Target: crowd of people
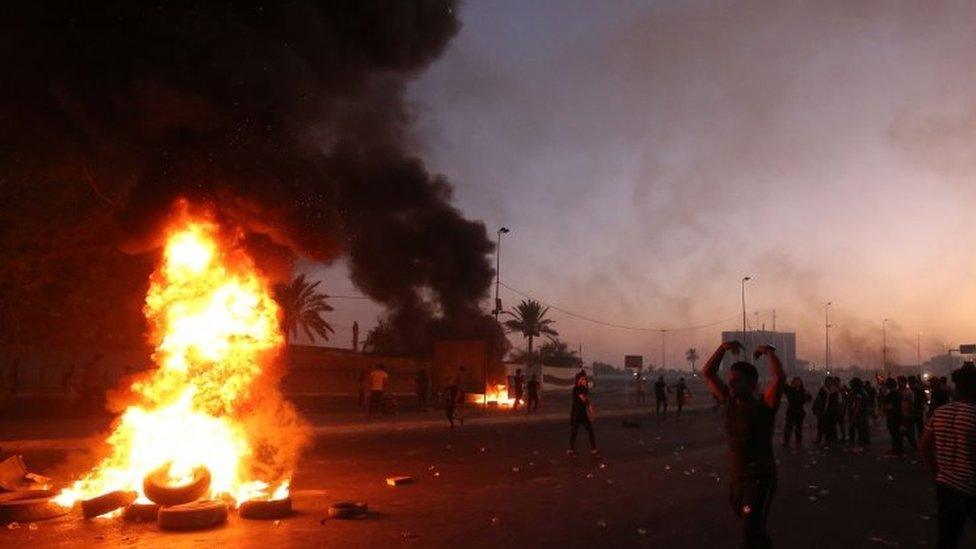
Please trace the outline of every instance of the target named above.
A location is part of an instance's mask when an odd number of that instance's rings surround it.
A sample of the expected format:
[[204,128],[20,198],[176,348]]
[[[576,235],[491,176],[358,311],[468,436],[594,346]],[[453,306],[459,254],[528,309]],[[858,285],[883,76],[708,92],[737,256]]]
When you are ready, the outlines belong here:
[[[891,441],[887,456],[902,456],[906,445],[919,451],[932,470],[935,481],[939,531],[937,549],[958,547],[966,521],[976,519],[976,365],[967,363],[953,373],[951,386],[947,377],[877,376],[872,381],[854,377],[846,381],[837,376],[827,376],[813,395],[799,376],[788,381],[774,347],[759,346],[752,358],[766,358],[771,380],[760,394],[757,366],[743,360],[732,363],[724,380],[717,373],[726,352],[740,353],[743,347],[735,341],[722,343],[702,369],[702,376],[716,403],[725,409],[725,427],[730,465],[730,502],[742,525],[742,547],[759,548],[773,547],[765,525],[777,488],[777,467],[772,445],[776,415],[784,396],[786,405],[782,444],[802,446],[808,406],[815,417],[817,445],[848,444],[853,452],[863,452],[872,442],[872,427],[883,419]],[[590,396],[590,383],[585,370],[576,374],[571,397],[568,456],[576,456],[576,439],[581,428],[586,431],[592,455],[599,456],[594,427],[594,409]],[[683,378],[670,386],[661,375],[654,384],[656,416],[663,418],[667,413],[669,399],[673,394],[679,416],[691,393]],[[539,382],[534,375],[528,381],[519,369],[509,381],[509,396],[514,399],[513,411],[524,405],[529,413],[538,408]],[[450,426],[464,422],[457,408],[464,398],[457,379],[450,377],[440,395]],[[382,402],[387,379],[385,369],[379,368],[369,374],[370,410],[375,413],[373,401]],[[426,410],[429,383],[426,372],[417,374],[418,406]],[[646,380],[637,375],[638,405],[647,401],[643,396]]]
[[792,437],[801,445],[806,404],[812,401],[812,410],[817,420],[817,442],[824,444],[843,442],[860,451],[870,444],[871,423],[883,415],[891,440],[890,456],[903,454],[905,440],[913,447],[917,446],[934,475],[938,513],[937,549],[957,548],[967,521],[976,520],[976,364],[967,363],[953,373],[951,388],[947,378],[933,377],[926,380],[915,376],[877,377],[878,390],[868,381],[855,377],[845,383],[837,376],[827,376],[815,398],[806,391],[800,377],[786,383],[785,373],[773,347],[761,346],[755,350],[754,359],[766,357],[772,378],[762,394],[758,394],[758,371],[753,364],[740,360],[730,365],[727,382],[718,375],[719,366],[726,352],[741,353],[742,345],[733,341],[722,343],[702,369],[703,378],[716,399],[725,406],[725,420],[731,472],[730,501],[742,524],[742,547],[755,548],[773,547],[766,528],[766,521],[777,486],[777,473],[772,441],[776,413],[784,395],[787,401],[783,444],[789,445]]
[[[926,380],[917,376],[877,377],[875,383],[855,377],[845,383],[838,376],[827,376],[812,402],[812,411],[816,419],[816,443],[849,443],[859,450],[871,444],[871,425],[883,417],[891,442],[890,455],[901,455],[906,443],[914,449],[923,433],[925,422],[940,407],[951,401],[951,391],[946,377],[931,377]],[[797,377],[785,391],[789,404],[787,414],[787,431],[791,426],[791,417],[796,417],[797,430],[802,433],[802,419],[805,414],[804,404],[810,401],[810,396],[803,387],[802,381]],[[802,434],[797,434],[797,444],[802,443]],[[788,433],[783,444],[789,439]]]

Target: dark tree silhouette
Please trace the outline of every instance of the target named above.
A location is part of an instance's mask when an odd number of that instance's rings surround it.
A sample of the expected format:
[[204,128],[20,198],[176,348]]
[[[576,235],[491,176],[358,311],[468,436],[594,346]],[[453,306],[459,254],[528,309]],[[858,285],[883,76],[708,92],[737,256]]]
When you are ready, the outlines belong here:
[[313,343],[318,336],[327,341],[329,333],[334,331],[330,324],[323,319],[322,314],[334,310],[326,301],[328,296],[315,290],[321,281],[309,283],[303,274],[296,277],[292,282],[287,284],[283,283],[275,285],[274,290],[275,298],[283,312],[281,326],[289,340],[297,335],[300,327]]
[[504,312],[512,318],[504,322],[504,326],[511,332],[521,333],[528,341],[528,357],[533,359],[533,344],[534,338],[544,335],[553,337],[558,336],[558,332],[551,327],[554,321],[545,317],[549,307],[544,307],[537,301],[531,299],[522,301],[515,309]]

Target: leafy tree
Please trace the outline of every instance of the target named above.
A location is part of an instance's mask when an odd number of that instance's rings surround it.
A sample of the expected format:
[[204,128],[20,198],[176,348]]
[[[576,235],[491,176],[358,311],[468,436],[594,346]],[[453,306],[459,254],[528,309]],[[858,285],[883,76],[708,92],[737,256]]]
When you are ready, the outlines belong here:
[[531,299],[522,301],[515,309],[504,312],[512,318],[504,322],[504,326],[511,332],[519,332],[528,342],[528,356],[532,358],[534,338],[544,335],[553,337],[558,336],[558,332],[551,327],[554,321],[545,317],[549,307],[544,307],[537,301]]
[[575,350],[570,349],[567,343],[556,338],[552,338],[541,347],[539,353],[542,364],[549,366],[572,368],[578,368],[582,367],[582,361]]
[[326,301],[328,295],[315,291],[321,281],[310,283],[304,279],[306,275],[302,274],[294,278],[291,283],[283,283],[275,285],[274,290],[275,298],[282,309],[283,313],[281,325],[282,329],[289,338],[297,336],[300,327],[313,343],[316,339],[316,335],[327,341],[329,333],[334,331],[330,324],[323,319],[322,314],[334,310]]

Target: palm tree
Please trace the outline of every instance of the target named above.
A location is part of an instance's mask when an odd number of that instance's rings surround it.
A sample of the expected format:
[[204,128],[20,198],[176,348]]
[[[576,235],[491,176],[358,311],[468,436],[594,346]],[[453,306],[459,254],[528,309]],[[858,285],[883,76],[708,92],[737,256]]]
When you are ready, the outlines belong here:
[[689,348],[685,354],[686,360],[691,364],[693,376],[695,373],[695,364],[699,357],[699,356],[695,348]]
[[520,332],[528,341],[528,357],[533,358],[533,339],[544,335],[552,337],[559,335],[551,326],[555,321],[545,318],[549,307],[544,307],[537,301],[530,299],[522,301],[514,310],[504,312],[514,318],[505,321],[504,326],[511,332]]
[[323,319],[322,314],[334,309],[324,301],[328,298],[326,294],[314,291],[321,281],[310,283],[306,281],[305,274],[300,274],[290,283],[279,283],[274,286],[275,299],[283,311],[281,326],[289,340],[297,335],[300,327],[313,343],[317,335],[324,340],[328,340],[328,334],[334,331],[330,324]]

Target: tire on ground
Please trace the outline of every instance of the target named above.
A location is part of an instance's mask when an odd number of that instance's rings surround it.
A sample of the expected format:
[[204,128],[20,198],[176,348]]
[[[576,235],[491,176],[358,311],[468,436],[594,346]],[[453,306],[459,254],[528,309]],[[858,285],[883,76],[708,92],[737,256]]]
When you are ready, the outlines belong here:
[[239,508],[238,514],[241,518],[259,520],[279,519],[288,516],[292,510],[292,502],[290,497],[274,500],[252,500],[242,503]]
[[178,505],[192,502],[204,496],[210,488],[211,476],[209,470],[203,466],[195,467],[193,473],[193,479],[189,484],[173,486],[164,483],[169,469],[168,464],[148,474],[144,479],[143,489],[146,497],[152,501],[161,505]]
[[137,493],[132,491],[113,491],[81,502],[82,515],[86,519],[90,519],[116,510],[131,504],[137,498]]
[[365,515],[368,510],[368,505],[364,502],[338,502],[329,506],[328,513],[329,518],[342,519],[353,519]]
[[156,521],[160,505],[153,503],[143,503],[135,502],[126,507],[123,516],[127,521],[136,522],[152,522]]
[[6,524],[14,522],[30,522],[52,518],[66,514],[71,508],[53,502],[52,497],[56,492],[45,490],[31,490],[6,493],[0,502],[0,524]]
[[228,505],[221,501],[198,501],[193,503],[164,507],[158,511],[157,523],[160,528],[167,530],[195,530],[213,527],[226,522],[228,515]]
[[0,493],[0,503],[11,501],[30,499],[34,499],[53,498],[59,494],[59,490],[43,489],[39,489],[37,490],[19,490],[8,492],[4,492]]

